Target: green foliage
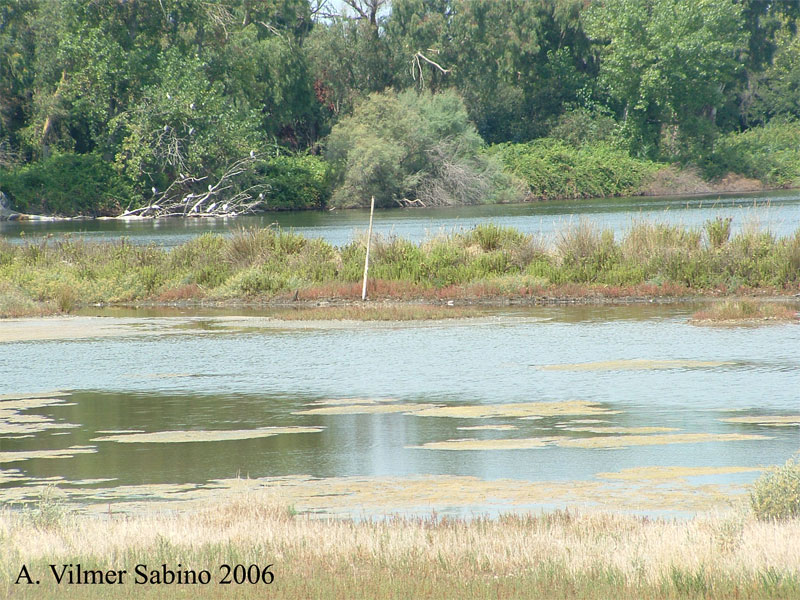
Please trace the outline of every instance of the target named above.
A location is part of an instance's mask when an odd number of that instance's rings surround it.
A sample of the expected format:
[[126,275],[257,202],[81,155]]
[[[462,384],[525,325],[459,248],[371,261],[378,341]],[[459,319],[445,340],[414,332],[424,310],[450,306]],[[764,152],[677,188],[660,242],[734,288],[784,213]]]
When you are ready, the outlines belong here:
[[690,139],[701,137],[706,134],[698,117],[708,120],[713,130],[714,110],[725,102],[724,89],[734,81],[741,67],[736,57],[745,52],[747,41],[741,27],[743,6],[735,0],[699,0],[687,3],[680,0],[605,0],[591,3],[584,22],[592,38],[607,41],[601,47],[600,80],[606,92],[623,109],[624,121],[633,151],[653,158],[659,156],[661,124],[676,124],[680,135]]
[[[479,286],[491,295],[530,294],[536,288],[567,284],[612,286],[661,285],[698,290],[738,289],[742,286],[795,291],[800,283],[800,230],[785,239],[752,229],[732,236],[727,219],[706,224],[706,244],[703,230],[648,223],[636,224],[619,241],[611,231],[597,229],[588,221],[581,221],[561,231],[552,247],[527,234],[491,223],[482,224],[470,230],[439,236],[418,244],[395,237],[373,239],[370,269],[371,280],[380,280],[387,294],[432,291],[449,286]],[[266,229],[242,229],[229,238],[208,233],[168,251],[155,246],[137,246],[124,241],[112,244],[95,244],[72,238],[0,247],[0,314],[17,316],[57,310],[68,312],[86,303],[126,301],[245,297],[262,299],[299,290],[316,296],[348,294],[351,284],[362,280],[366,241],[360,238],[338,249],[323,241],[270,227]]]
[[620,127],[612,116],[602,111],[596,110],[588,110],[580,107],[564,113],[560,115],[555,124],[548,132],[548,137],[562,141],[578,148],[587,144],[605,143],[612,146],[625,145],[620,138]]
[[[478,0],[395,0],[392,4],[392,14],[386,25],[387,35],[396,57],[396,83],[403,86],[413,86],[437,91],[453,86],[465,100],[471,119],[488,142],[523,141],[544,134],[547,122],[562,112],[564,104],[572,101],[581,90],[590,85],[596,67],[590,42],[584,32],[580,15],[583,3],[575,0],[557,0],[545,2]],[[423,60],[416,66],[411,60],[418,51],[450,71],[446,74]]]
[[283,209],[288,210],[318,208],[324,208],[331,194],[331,181],[329,165],[321,158],[310,155],[286,156],[282,155],[269,159],[257,168],[257,177],[268,182],[270,189],[267,199],[267,208],[272,209]]
[[326,25],[321,23],[314,27],[304,44],[304,51],[312,73],[315,96],[327,121],[324,133],[328,133],[332,123],[342,116],[351,114],[356,104],[372,93],[383,91],[392,83],[393,56],[386,37],[379,35],[377,29],[365,20],[352,20],[339,18]]
[[[516,180],[500,171],[494,155],[513,163],[537,197],[610,195],[635,191],[647,167],[624,154],[695,165],[711,178],[733,171],[782,187],[798,183],[797,136],[785,122],[800,121],[800,3],[753,0],[550,0],[393,0],[391,9],[353,19],[338,1],[327,5],[341,13],[330,18],[313,17],[308,0],[232,0],[223,3],[198,0],[14,0],[0,9],[0,170],[4,187],[17,183],[14,194],[20,207],[65,214],[105,214],[150,201],[183,174],[190,178],[173,197],[199,192],[250,151],[273,156],[226,190],[234,195],[261,174],[274,191],[263,204],[275,210],[324,207],[335,183],[335,206],[363,206],[373,194],[383,207],[405,199],[435,205],[514,201],[520,197]],[[38,165],[70,155],[103,157],[122,177],[94,202],[53,200],[40,194],[46,175],[15,178],[19,165]],[[511,149],[482,155],[479,135],[492,144],[528,142],[547,136],[572,147],[572,152],[545,140],[522,161]],[[334,162],[330,180],[323,162],[302,152],[318,153],[328,132],[327,156]],[[104,166],[96,178],[115,179]]]
[[0,171],[0,188],[7,193],[14,208],[20,212],[54,214],[69,216],[80,214],[101,215],[116,214],[132,200],[132,190],[125,180],[118,175],[111,165],[96,154],[66,154],[52,154],[49,158],[8,171]]
[[731,217],[726,218],[718,217],[716,219],[707,221],[704,226],[708,239],[709,244],[711,248],[716,249],[720,248],[729,241],[731,232]]
[[706,170],[707,176],[716,177],[732,172],[758,179],[774,186],[791,186],[800,184],[800,122],[781,123],[772,122],[762,127],[757,127],[741,133],[731,133],[721,137],[717,142]]
[[333,129],[327,143],[327,158],[331,161],[337,187],[333,197],[334,204],[341,206],[365,206],[373,195],[378,206],[391,206],[404,199],[413,200],[423,198],[426,205],[487,202],[495,200],[511,188],[511,182],[504,177],[496,165],[479,154],[484,143],[469,121],[462,100],[454,93],[422,94],[409,90],[400,94],[392,92],[372,95],[356,109],[352,116],[344,118]]
[[792,519],[800,517],[800,462],[795,458],[791,458],[783,466],[773,468],[766,472],[754,483],[750,493],[750,505],[756,517],[761,520],[775,520]]
[[245,156],[257,143],[259,136],[255,127],[256,115],[254,111],[237,107],[224,93],[223,82],[212,83],[205,74],[202,60],[196,57],[185,57],[173,49],[160,57],[156,73],[157,83],[144,89],[142,101],[129,111],[113,119],[110,125],[121,139],[120,149],[116,156],[117,167],[141,190],[149,190],[153,185],[158,189],[163,189],[183,172],[198,177],[219,174],[231,157]]
[[630,157],[627,153],[602,144],[587,145],[576,148],[558,140],[547,138],[524,144],[501,144],[493,146],[489,151],[500,159],[508,171],[526,183],[532,197],[547,199],[556,198],[570,198],[623,195],[635,193],[645,181],[658,167],[656,163]]
[[778,38],[778,50],[772,63],[761,73],[751,79],[751,91],[745,104],[747,123],[752,124],[764,124],[775,118],[800,120],[800,34],[783,31]]

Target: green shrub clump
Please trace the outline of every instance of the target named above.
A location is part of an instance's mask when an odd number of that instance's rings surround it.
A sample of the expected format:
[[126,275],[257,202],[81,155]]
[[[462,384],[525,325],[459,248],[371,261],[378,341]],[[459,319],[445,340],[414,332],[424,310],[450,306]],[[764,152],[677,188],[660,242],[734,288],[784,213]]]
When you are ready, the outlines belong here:
[[754,484],[750,494],[750,502],[752,510],[757,518],[763,520],[780,520],[800,517],[800,461],[796,458],[792,458],[782,466],[774,468],[763,474]]
[[648,177],[658,169],[659,164],[646,160],[633,158],[625,152],[603,143],[592,144],[575,147],[557,139],[543,138],[527,143],[517,144],[511,143],[499,144],[492,147],[488,153],[499,158],[507,170],[527,184],[530,196],[537,199],[580,198],[628,195],[637,193],[647,181]]
[[119,214],[130,202],[133,194],[131,187],[114,169],[111,163],[94,153],[88,154],[61,153],[52,155],[45,159],[10,170],[0,170],[0,188],[9,196],[13,210],[25,213],[69,216],[82,215],[98,216]]
[[715,145],[710,164],[706,169],[706,175],[710,177],[719,177],[731,172],[757,179],[768,185],[783,187],[790,187],[800,185],[800,123],[794,122],[784,123],[772,122],[762,127],[757,127],[741,133],[735,132],[720,137]]
[[272,210],[287,210],[324,208],[330,196],[331,190],[331,181],[328,164],[320,157],[305,154],[294,156],[276,156],[265,161],[258,169],[259,178],[269,183],[270,189],[267,200],[267,209]]
[[520,189],[495,160],[483,153],[484,143],[469,119],[463,101],[454,91],[433,94],[408,90],[399,94],[391,91],[373,94],[355,109],[353,115],[342,119],[332,130],[327,142],[327,157],[332,165],[336,189],[333,196],[333,204],[343,207],[368,206],[373,195],[377,206],[394,206],[420,202],[426,206],[489,203],[521,199]]

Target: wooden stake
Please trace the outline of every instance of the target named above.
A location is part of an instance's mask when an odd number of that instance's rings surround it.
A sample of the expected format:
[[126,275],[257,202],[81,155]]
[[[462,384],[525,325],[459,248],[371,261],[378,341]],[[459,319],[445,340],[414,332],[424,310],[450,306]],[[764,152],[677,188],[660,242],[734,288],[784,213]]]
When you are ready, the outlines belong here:
[[370,248],[372,231],[374,207],[374,195],[371,199],[370,219],[369,224],[366,253],[362,291],[362,301],[366,299],[367,281],[369,262]]

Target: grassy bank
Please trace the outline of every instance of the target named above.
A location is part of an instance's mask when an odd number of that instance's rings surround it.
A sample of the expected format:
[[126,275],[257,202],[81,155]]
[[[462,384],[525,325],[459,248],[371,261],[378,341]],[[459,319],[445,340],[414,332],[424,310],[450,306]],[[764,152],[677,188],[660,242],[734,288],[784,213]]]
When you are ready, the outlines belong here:
[[[195,512],[100,518],[72,515],[51,507],[24,512],[0,511],[0,596],[19,598],[135,598],[147,590],[152,598],[217,597],[336,598],[621,598],[786,598],[800,595],[800,551],[796,542],[800,529],[798,520],[763,522],[741,514],[701,518],[686,522],[643,519],[637,517],[556,512],[539,516],[509,515],[493,520],[395,519],[378,522],[323,521],[300,516],[257,494],[222,503]],[[79,564],[85,568],[128,570],[124,585],[54,585],[48,565]],[[161,568],[162,563],[174,569],[210,570],[212,583],[208,585],[135,585],[135,565],[147,564],[147,571]],[[272,584],[219,585],[221,564],[269,567],[275,578]],[[41,585],[13,585],[24,563]]]
[[[489,223],[468,231],[439,236],[418,244],[398,238],[377,238],[372,246],[369,293],[371,299],[421,300],[492,299],[554,297],[593,297],[723,295],[752,291],[778,294],[796,292],[800,281],[800,231],[784,239],[753,229],[732,236],[730,220],[717,219],[698,229],[651,223],[636,224],[618,240],[612,231],[600,231],[585,220],[561,230],[549,246],[536,237]],[[152,302],[157,303],[242,301],[246,302],[305,301],[360,298],[365,246],[363,238],[340,248],[289,232],[270,228],[241,230],[229,237],[206,233],[173,249],[134,245],[124,240],[113,243],[92,243],[76,238],[48,239],[20,244],[0,243],[0,315],[13,316],[70,311],[87,304]]]

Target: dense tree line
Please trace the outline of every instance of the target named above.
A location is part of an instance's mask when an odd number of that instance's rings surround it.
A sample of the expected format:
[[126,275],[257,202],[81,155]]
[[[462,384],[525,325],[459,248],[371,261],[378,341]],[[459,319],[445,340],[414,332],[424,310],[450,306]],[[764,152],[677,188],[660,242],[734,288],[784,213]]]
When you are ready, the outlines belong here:
[[[199,212],[219,210],[226,198],[242,197],[254,208],[322,207],[332,196],[341,205],[360,204],[368,193],[383,197],[385,205],[427,196],[440,203],[475,201],[476,195],[505,199],[515,185],[497,173],[498,164],[483,144],[522,143],[549,136],[573,145],[603,143],[634,158],[694,164],[711,176],[738,165],[728,135],[800,119],[800,40],[796,28],[799,0],[341,0],[5,0],[0,7],[0,184],[20,207],[58,212],[118,213],[127,208],[183,201]],[[79,173],[92,171],[92,199],[86,203],[77,187],[67,190],[58,173]],[[445,180],[463,172],[468,183]],[[193,199],[209,196],[199,208]]]

